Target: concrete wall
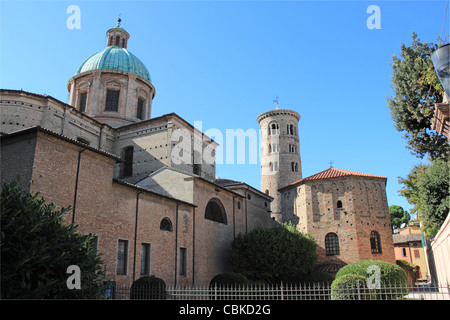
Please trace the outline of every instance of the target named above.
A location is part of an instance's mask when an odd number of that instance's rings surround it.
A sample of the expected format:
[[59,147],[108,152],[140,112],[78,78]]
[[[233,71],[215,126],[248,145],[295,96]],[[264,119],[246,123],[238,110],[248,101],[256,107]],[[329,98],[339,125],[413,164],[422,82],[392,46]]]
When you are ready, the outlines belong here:
[[429,262],[432,275],[432,280],[439,283],[448,285],[450,282],[450,215],[448,215],[442,226],[431,243],[428,249],[427,253],[429,258]]

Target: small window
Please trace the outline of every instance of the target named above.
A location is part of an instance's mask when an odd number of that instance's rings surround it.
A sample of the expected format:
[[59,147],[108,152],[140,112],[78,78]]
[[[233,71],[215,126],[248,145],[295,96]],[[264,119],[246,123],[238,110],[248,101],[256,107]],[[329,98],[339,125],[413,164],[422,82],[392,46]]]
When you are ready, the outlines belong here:
[[140,275],[150,275],[150,244],[146,243],[142,243],[141,245],[140,260],[141,265],[140,266]]
[[94,234],[89,242],[89,246],[94,249],[94,252],[96,256],[98,253],[98,236],[95,235]]
[[106,102],[105,107],[105,111],[112,111],[116,112],[118,111],[119,99],[119,95],[120,91],[118,90],[107,89]]
[[343,208],[343,206],[342,201],[338,200],[337,203],[337,208],[339,209]]
[[378,232],[374,231],[372,231],[370,235],[371,252],[374,254],[380,254],[382,253],[381,246],[380,236],[379,236]]
[[137,106],[137,110],[136,117],[141,120],[143,120],[145,117],[145,110],[144,105],[145,101],[143,99],[139,98],[138,99]]
[[249,193],[247,196],[248,200],[251,200],[251,195]]
[[86,111],[87,97],[87,92],[84,92],[80,93],[79,112],[84,112]]
[[170,220],[171,219],[165,218],[161,220],[160,226],[160,230],[167,231],[173,231],[172,224]]
[[133,172],[133,158],[134,148],[132,147],[128,147],[124,149],[123,150],[123,154],[122,173],[122,178],[128,177],[132,176]]
[[120,44],[120,36],[116,36],[116,46],[119,46]]
[[117,266],[116,273],[119,275],[125,275],[127,274],[128,252],[128,241],[126,240],[120,240],[118,241],[117,262]]
[[327,256],[332,255],[339,255],[340,253],[339,244],[339,240],[337,234],[333,233],[328,233],[325,238],[325,242],[326,254]]
[[122,38],[122,43],[121,47],[124,48],[125,48],[125,38]]
[[402,248],[402,256],[405,257],[407,256],[406,248]]
[[180,252],[179,269],[179,275],[183,276],[187,276],[187,249],[185,248],[180,248]]
[[266,196],[267,195],[269,195],[269,190],[267,188],[265,191]]
[[420,254],[419,250],[415,249],[414,252],[414,258],[419,259],[420,258]]
[[113,36],[110,36],[109,39],[109,44],[107,45],[112,46],[113,44]]

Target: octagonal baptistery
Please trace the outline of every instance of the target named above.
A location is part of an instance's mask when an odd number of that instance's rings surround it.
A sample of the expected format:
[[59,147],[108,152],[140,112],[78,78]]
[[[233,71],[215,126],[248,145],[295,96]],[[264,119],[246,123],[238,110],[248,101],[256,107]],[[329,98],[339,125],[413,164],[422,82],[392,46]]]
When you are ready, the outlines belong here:
[[120,18],[117,26],[107,31],[107,48],[91,56],[82,63],[77,72],[68,82],[69,98],[69,104],[81,111],[101,122],[106,123],[112,127],[116,127],[151,118],[152,101],[155,95],[155,89],[151,82],[149,71],[143,63],[126,48],[130,34],[120,26]]

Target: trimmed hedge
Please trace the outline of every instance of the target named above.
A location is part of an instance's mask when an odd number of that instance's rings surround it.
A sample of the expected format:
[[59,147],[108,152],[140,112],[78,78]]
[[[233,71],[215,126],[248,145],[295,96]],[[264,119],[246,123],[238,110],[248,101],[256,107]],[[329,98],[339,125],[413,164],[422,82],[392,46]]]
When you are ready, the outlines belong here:
[[160,300],[166,298],[166,285],[163,279],[157,277],[153,275],[149,276],[145,276],[140,278],[133,282],[130,292],[130,299],[135,300]]
[[218,287],[225,286],[238,286],[247,285],[249,282],[247,278],[242,274],[241,273],[229,272],[224,272],[226,273],[219,274],[214,277],[210,282],[210,288],[213,288],[216,284]]
[[[336,288],[344,288],[345,285],[352,285],[352,281],[358,281],[356,282],[359,286],[363,278],[365,282],[362,289],[369,287],[368,283],[375,286],[375,288],[366,289],[371,293],[368,295],[364,295],[363,299],[379,299],[384,300],[401,298],[408,293],[407,284],[407,274],[402,268],[394,264],[377,260],[363,260],[346,265],[339,270],[332,285]],[[379,283],[377,283],[375,274],[373,266],[378,267],[380,272],[379,277]],[[334,299],[345,299],[346,295],[342,298],[339,297],[341,291],[334,291]],[[354,296],[351,291],[348,299],[352,299]]]
[[322,271],[315,271],[307,275],[303,281],[304,284],[314,283],[319,284],[325,283],[326,284],[331,284],[335,278],[334,276],[326,272]]
[[340,269],[336,275],[336,279],[337,279],[347,274],[353,274],[368,278],[372,275],[373,272],[368,271],[369,267],[374,265],[380,268],[380,281],[382,285],[403,286],[407,286],[407,275],[405,271],[400,267],[394,264],[383,261],[375,260],[361,260],[356,262],[349,264]]
[[359,275],[353,274],[347,274],[335,279],[331,286],[331,300],[359,300],[374,299],[373,295],[367,287],[367,278]]
[[[216,275],[210,282],[209,289],[210,287],[210,298],[219,300],[226,299],[230,299],[231,296],[234,299],[244,298],[243,296],[243,292],[238,290],[241,287],[245,287],[249,284],[249,280],[242,274],[233,272],[226,272],[221,274]],[[231,290],[229,289],[237,289],[237,291]]]

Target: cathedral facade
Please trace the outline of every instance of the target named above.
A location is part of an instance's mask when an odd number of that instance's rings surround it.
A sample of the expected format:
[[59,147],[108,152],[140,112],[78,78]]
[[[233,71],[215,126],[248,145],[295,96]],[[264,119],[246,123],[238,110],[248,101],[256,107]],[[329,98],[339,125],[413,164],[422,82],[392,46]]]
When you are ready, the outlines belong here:
[[[98,252],[102,254],[107,279],[117,283],[129,285],[140,276],[153,274],[174,285],[207,284],[217,274],[229,270],[225,253],[235,237],[259,227],[271,227],[280,222],[292,221],[301,232],[311,233],[318,242],[319,264],[335,261],[347,263],[361,259],[375,259],[393,262],[394,256],[385,189],[386,178],[330,168],[331,172],[302,179],[298,125],[301,116],[295,111],[277,108],[262,114],[257,118],[262,130],[261,191],[243,182],[217,178],[214,159],[216,143],[175,113],[152,118],[152,102],[156,92],[146,65],[128,50],[130,35],[123,27],[119,24],[106,32],[106,48],[86,59],[68,82],[69,100],[67,104],[50,96],[16,90],[0,90],[1,126],[1,182],[8,183],[20,176],[23,190],[40,194],[59,208],[71,206],[72,210],[65,217],[67,223],[75,223],[81,233],[93,233]],[[182,141],[186,147],[182,153],[177,149]]]

